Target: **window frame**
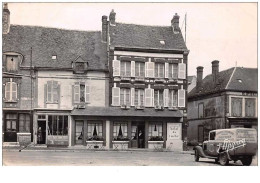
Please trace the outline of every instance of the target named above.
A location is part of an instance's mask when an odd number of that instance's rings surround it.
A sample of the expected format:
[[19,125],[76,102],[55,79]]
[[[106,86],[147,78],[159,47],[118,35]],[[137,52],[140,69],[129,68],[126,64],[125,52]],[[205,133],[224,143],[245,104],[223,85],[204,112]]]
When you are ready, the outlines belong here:
[[[17,126],[18,118],[17,113],[6,113],[5,116],[5,131],[8,132],[16,132],[17,133],[19,129]],[[7,128],[8,124],[7,126],[8,121],[10,121],[10,125],[11,129],[10,127],[11,130],[7,130]],[[8,114],[9,116],[10,114],[14,116],[16,117],[14,118],[7,118]],[[13,122],[15,122],[15,130],[13,130],[12,126],[13,128]]]
[[[11,77],[10,80],[11,81],[6,82],[5,85],[5,102],[17,102],[18,100],[18,83],[14,82]],[[13,89],[13,85],[17,86],[16,87],[15,96],[15,100],[13,100],[13,93],[14,93]],[[10,85],[9,90],[9,100],[7,97],[7,88],[8,84]]]
[[[90,137],[94,137],[93,135],[93,131],[90,131],[90,126],[95,126],[96,124],[96,129],[98,125],[99,126],[101,127],[101,132],[99,131],[100,129],[98,129],[98,132],[97,137],[101,137],[103,138],[104,129],[103,128],[103,121],[88,121],[87,126],[87,139],[92,138]],[[94,131],[94,128],[93,129]]]
[[[155,63],[154,74],[155,72],[155,78],[164,78],[165,76],[165,64],[163,63]],[[162,74],[160,71],[162,67]]]
[[[204,108],[204,104],[205,103],[202,102],[198,103],[198,118],[204,118],[205,116]],[[200,106],[202,106],[202,116],[200,116]]]
[[[170,89],[169,92],[168,101],[169,99],[168,103],[168,107],[170,108],[173,108],[178,107],[178,90]],[[176,104],[177,105],[173,105],[174,104],[174,99],[176,98],[175,102]],[[174,94],[175,92],[175,96]],[[171,105],[169,104],[173,104]]]
[[[120,76],[123,77],[131,77],[131,62],[129,61],[121,61],[120,64]],[[128,68],[127,65],[127,64],[129,64]],[[129,73],[129,75],[126,74]]]
[[[31,118],[30,114],[26,113],[21,113],[18,115],[19,131],[21,133],[30,133],[30,130]],[[24,116],[24,119],[22,120],[19,118],[22,116]],[[29,118],[27,121],[26,117],[30,117]],[[28,129],[27,131],[26,127],[27,125]],[[23,124],[22,126],[21,124],[22,122]],[[23,129],[22,128],[23,125]]]
[[[69,134],[69,130],[68,132],[69,126],[69,119],[68,115],[58,115],[54,114],[56,115],[48,115],[46,124],[47,126],[47,132],[48,136],[68,136]],[[59,123],[60,125],[59,121],[59,117],[62,117],[62,134],[59,134],[59,128],[60,130]],[[56,129],[56,134],[54,134],[54,120],[55,122]],[[65,127],[65,117],[67,117],[67,124]],[[51,129],[50,127],[50,123],[49,118],[51,118]],[[55,121],[55,117],[56,117],[56,121]],[[65,131],[66,126],[67,128]]]
[[[178,79],[178,63],[169,63],[169,73],[168,76],[169,74],[169,79]],[[174,65],[177,65],[176,69],[175,67],[174,69]]]
[[[154,104],[155,108],[157,106],[164,106],[164,90],[159,89],[155,89],[154,92]],[[162,103],[163,104],[160,103],[160,96],[162,96],[162,101],[161,99]],[[158,91],[158,95],[156,98],[156,94]],[[156,105],[156,101],[158,101],[158,105]]]
[[[136,61],[135,64],[135,77],[145,77],[145,63],[144,62],[140,62]],[[141,70],[141,65],[143,65],[143,72],[141,72],[142,68]],[[143,73],[143,75],[140,74]],[[138,68],[138,71],[137,70]],[[138,76],[137,74],[138,73]]]
[[[135,96],[134,101],[134,106],[141,106],[139,107],[146,105],[144,104],[145,102],[145,90],[143,89],[135,89],[135,94],[134,98]],[[141,102],[141,94],[143,91],[143,99]],[[136,103],[137,100],[137,105]]]
[[[131,104],[131,90],[128,88],[120,88],[120,106],[127,105],[125,106],[130,106]],[[127,95],[127,91],[129,91],[129,102],[128,104],[126,100],[128,98],[126,97]],[[123,100],[123,104],[121,103],[122,101]],[[123,95],[123,99],[122,98]]]
[[[73,87],[73,96],[74,102],[75,104],[90,103],[90,87],[89,83],[86,82],[84,83],[75,84]],[[84,91],[83,89],[84,95],[84,101],[81,101],[81,95],[82,89],[81,91],[81,86],[84,86]],[[78,87],[78,91],[80,92],[76,92],[76,87]],[[76,98],[76,95],[78,95],[78,98]],[[87,91],[88,88],[88,93]]]
[[[48,81],[47,80],[47,84],[46,91],[47,89],[46,96],[46,103],[49,104],[58,104],[60,100],[59,95],[59,85],[58,81],[52,80]],[[51,82],[51,89],[50,93],[49,90],[48,92],[49,88],[48,82]],[[54,96],[56,94],[58,99],[57,100],[57,101],[58,102],[54,101]],[[57,82],[57,88],[54,88],[54,82]],[[51,97],[49,101],[49,93]]]
[[[128,137],[128,123],[127,122],[123,122],[122,120],[122,122],[116,121],[114,122],[113,123],[113,138],[117,138],[119,135],[118,136],[119,132],[120,124],[121,126],[123,136],[121,137],[125,138]],[[125,126],[126,127],[126,131],[127,132],[123,131],[122,126]],[[118,124],[118,131],[116,130],[115,132],[115,128]]]
[[[150,122],[148,125],[148,139],[150,139],[152,137],[163,137],[163,123],[161,122]],[[153,133],[153,132],[155,128],[155,125],[158,132],[158,135],[154,136]],[[159,129],[161,130],[159,133]]]

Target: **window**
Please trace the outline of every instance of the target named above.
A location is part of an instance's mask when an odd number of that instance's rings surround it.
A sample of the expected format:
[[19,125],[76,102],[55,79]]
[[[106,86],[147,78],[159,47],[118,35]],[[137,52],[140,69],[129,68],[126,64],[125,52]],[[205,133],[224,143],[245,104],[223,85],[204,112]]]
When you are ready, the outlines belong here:
[[47,84],[47,103],[58,103],[59,101],[59,86],[57,81],[48,81]]
[[164,106],[163,97],[163,90],[154,90],[154,105],[157,106]]
[[232,116],[235,117],[241,117],[242,115],[242,98],[238,98],[232,97],[231,100],[231,108]]
[[130,89],[125,88],[121,88],[120,91],[120,105],[122,106],[123,105],[130,106]]
[[129,61],[121,61],[121,76],[124,77],[130,77],[131,75],[131,62]]
[[160,78],[164,78],[164,70],[165,64],[163,63],[155,63],[155,77]]
[[15,114],[13,114],[9,113],[11,114],[6,114],[6,131],[9,132],[16,132],[17,115]]
[[178,78],[178,64],[176,63],[172,63],[174,64],[169,64],[169,78],[176,79]]
[[169,90],[169,107],[177,107],[177,103],[178,97],[177,90]]
[[142,89],[135,89],[135,98],[134,105],[137,106],[144,106],[144,90]]
[[30,132],[30,115],[28,114],[19,114],[19,132]]
[[68,135],[68,116],[56,115],[49,115],[48,118],[48,135],[60,136],[67,135]]
[[135,76],[138,77],[144,77],[145,75],[145,63],[141,62],[135,62]]
[[118,138],[127,137],[128,136],[127,131],[127,123],[125,122],[115,122],[113,128],[113,136],[114,138]]
[[84,84],[83,83],[79,84],[76,84],[74,87],[74,102],[77,103],[89,103],[90,101],[90,88],[88,84]]
[[151,139],[151,137],[162,137],[163,133],[162,132],[162,123],[158,123],[160,122],[156,123],[153,123],[149,124],[148,135],[148,139]]
[[9,71],[17,71],[18,69],[18,56],[16,55],[17,56],[7,55],[6,58],[7,68],[6,66],[8,72]]
[[5,86],[5,100],[8,101],[17,101],[17,83],[13,82],[11,77],[10,82],[7,82]]
[[255,100],[257,99],[253,98],[246,98],[245,101],[245,116],[248,117],[255,117],[255,109],[256,111]]
[[131,139],[134,140],[138,139],[137,138],[137,126],[136,125],[132,125],[131,135]]
[[204,116],[204,105],[205,104],[201,103],[199,104],[198,105],[198,118],[203,118]]
[[89,121],[87,125],[87,130],[88,128],[87,133],[88,139],[92,137],[102,137],[103,133],[102,134],[102,129],[103,123],[100,121]]
[[215,140],[216,132],[211,132],[210,135],[210,139],[208,140]]
[[76,62],[75,65],[75,71],[78,73],[84,73],[85,67],[85,63],[81,62]]

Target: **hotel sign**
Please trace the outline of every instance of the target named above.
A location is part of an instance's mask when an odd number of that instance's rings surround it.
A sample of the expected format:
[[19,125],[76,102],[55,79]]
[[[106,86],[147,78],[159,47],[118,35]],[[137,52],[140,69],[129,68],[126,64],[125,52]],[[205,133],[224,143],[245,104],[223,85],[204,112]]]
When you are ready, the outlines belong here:
[[168,123],[167,126],[167,140],[180,140],[181,138],[181,127],[182,127],[180,123]]

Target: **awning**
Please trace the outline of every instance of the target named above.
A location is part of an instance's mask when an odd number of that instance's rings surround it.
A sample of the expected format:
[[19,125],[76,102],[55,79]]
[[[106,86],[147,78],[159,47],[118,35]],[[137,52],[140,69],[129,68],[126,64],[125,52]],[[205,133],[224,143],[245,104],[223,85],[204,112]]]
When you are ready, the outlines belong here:
[[118,107],[87,107],[84,109],[76,109],[72,110],[71,115],[76,116],[108,116],[113,117],[111,116],[131,117],[168,117],[166,118],[173,117],[179,118],[183,117],[183,114],[178,110],[170,110],[166,109],[162,110],[156,110],[153,108],[146,108],[142,110],[137,110],[133,108],[127,109],[122,109]]

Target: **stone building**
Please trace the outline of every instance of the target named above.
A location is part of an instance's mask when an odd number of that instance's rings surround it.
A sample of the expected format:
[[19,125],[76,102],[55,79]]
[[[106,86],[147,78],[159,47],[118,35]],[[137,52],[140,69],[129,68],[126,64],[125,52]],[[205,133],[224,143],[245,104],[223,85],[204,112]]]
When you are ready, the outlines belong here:
[[208,138],[208,133],[210,130],[217,129],[241,127],[250,128],[257,128],[257,88],[258,70],[255,68],[234,67],[223,71],[219,71],[219,61],[216,60],[212,62],[212,73],[203,79],[203,67],[197,67],[197,82],[196,86],[188,95],[188,142],[191,144],[201,143]]

